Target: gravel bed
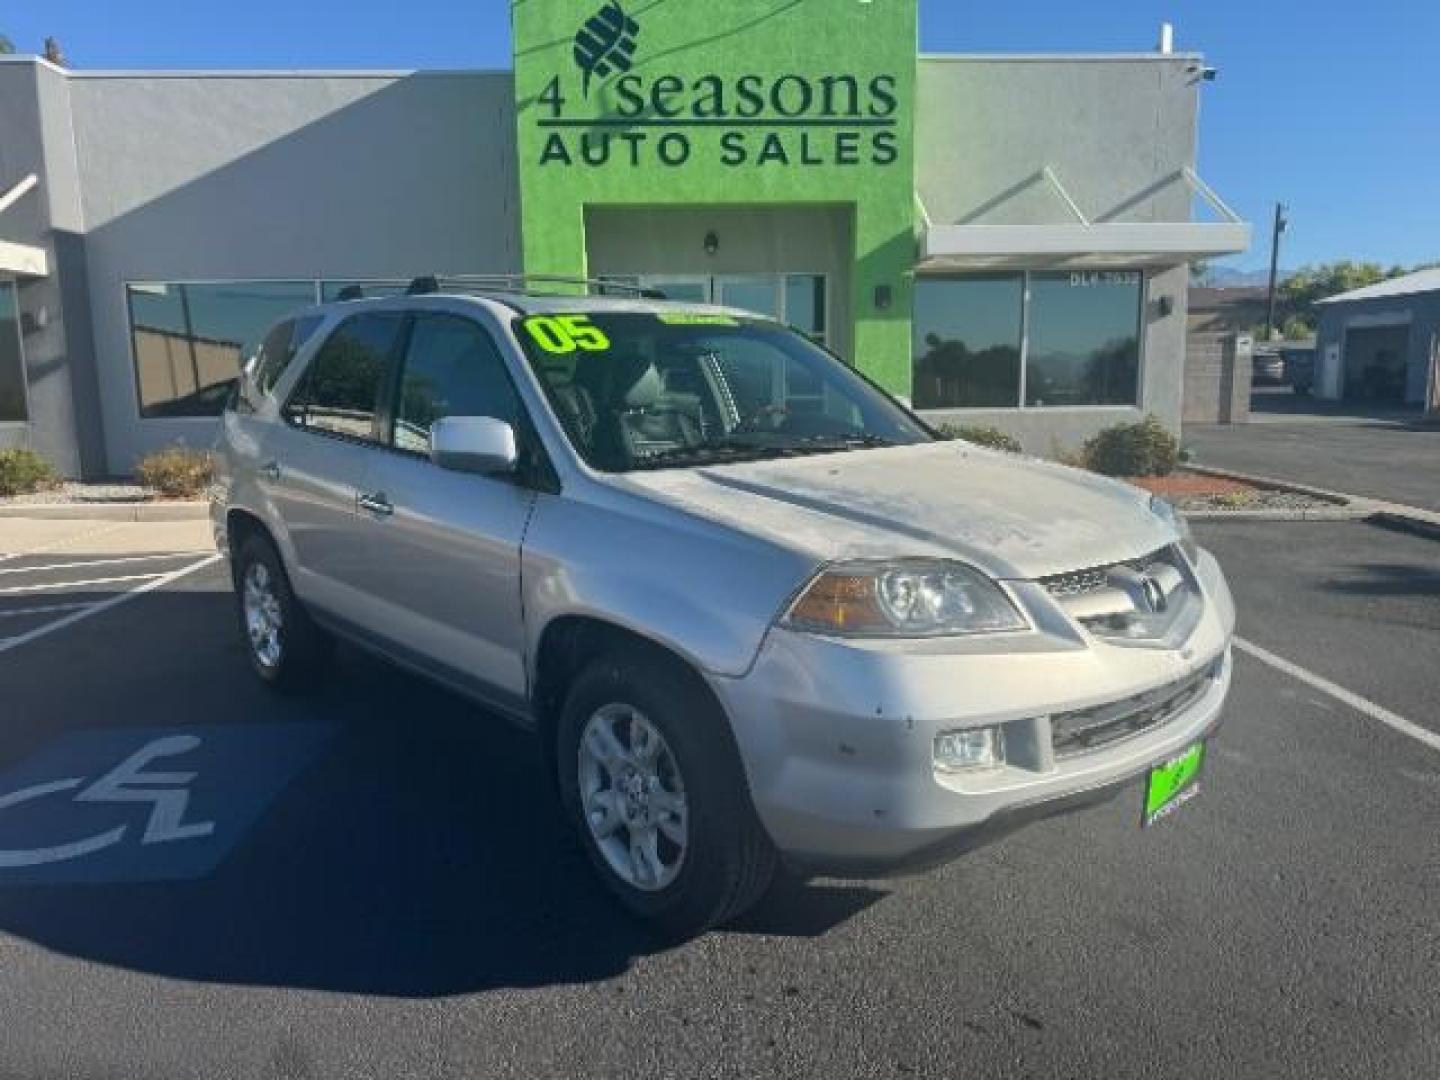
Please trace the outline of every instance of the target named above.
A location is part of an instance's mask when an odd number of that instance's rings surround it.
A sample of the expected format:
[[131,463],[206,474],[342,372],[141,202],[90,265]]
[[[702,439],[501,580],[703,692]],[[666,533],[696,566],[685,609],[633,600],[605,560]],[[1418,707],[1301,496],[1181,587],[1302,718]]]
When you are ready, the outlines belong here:
[[1338,504],[1300,493],[1259,489],[1250,489],[1218,494],[1176,495],[1169,498],[1181,511],[1245,511],[1268,510],[1294,511],[1338,509]]

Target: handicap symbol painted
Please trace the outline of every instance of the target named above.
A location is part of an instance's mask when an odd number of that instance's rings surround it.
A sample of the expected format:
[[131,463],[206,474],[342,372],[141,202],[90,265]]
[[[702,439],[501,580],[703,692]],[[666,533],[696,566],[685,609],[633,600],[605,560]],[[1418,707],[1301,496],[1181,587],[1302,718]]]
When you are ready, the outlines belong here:
[[[190,796],[184,786],[197,778],[195,772],[147,773],[142,770],[154,759],[181,755],[202,745],[202,739],[193,735],[174,735],[153,740],[73,797],[80,802],[149,802],[154,806],[140,842],[146,844],[179,841],[213,834],[214,821],[183,823]],[[0,869],[35,866],[82,857],[123,841],[129,825],[122,825],[83,839],[34,850],[0,850]],[[86,780],[77,777],[41,783],[0,797],[0,812],[33,800],[79,788]]]
[[181,731],[121,727],[67,735],[0,779],[0,885],[136,881],[191,878],[209,874],[335,730],[330,726],[306,724],[188,726]]

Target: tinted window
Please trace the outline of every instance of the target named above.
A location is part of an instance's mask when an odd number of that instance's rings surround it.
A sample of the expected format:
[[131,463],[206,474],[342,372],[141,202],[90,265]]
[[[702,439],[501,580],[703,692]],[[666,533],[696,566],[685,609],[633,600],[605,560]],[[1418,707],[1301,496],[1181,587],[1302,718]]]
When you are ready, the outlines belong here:
[[416,317],[402,370],[392,440],[394,447],[415,453],[428,454],[430,425],[446,416],[490,416],[518,426],[521,406],[501,357],[488,332],[468,319],[438,315]]
[[914,307],[914,403],[917,408],[974,407],[1018,407],[1019,395],[1023,277],[1011,276],[923,279],[916,281]]
[[356,316],[341,324],[320,349],[286,408],[287,418],[297,426],[352,438],[369,440],[373,437],[373,424],[390,357],[403,322],[403,316],[397,313]]
[[1138,402],[1139,340],[1142,285],[1141,273],[1133,271],[1080,271],[1031,274],[1026,381],[1027,406],[1132,405]]
[[24,421],[26,417],[25,380],[20,343],[17,300],[14,286],[0,281],[0,422]]
[[126,285],[141,416],[150,417],[218,416],[240,369],[243,343],[254,341],[270,326],[296,308],[313,303],[315,294],[313,282],[241,282],[206,284],[147,283]]

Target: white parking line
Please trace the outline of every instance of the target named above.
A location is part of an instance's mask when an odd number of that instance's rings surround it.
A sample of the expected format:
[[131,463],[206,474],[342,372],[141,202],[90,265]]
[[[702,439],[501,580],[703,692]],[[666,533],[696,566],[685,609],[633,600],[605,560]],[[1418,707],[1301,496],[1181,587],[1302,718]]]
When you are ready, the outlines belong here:
[[21,586],[14,586],[0,589],[0,596],[21,594],[58,589],[115,584],[152,578],[159,576],[155,573],[149,573],[70,581],[52,582]]
[[0,575],[10,575],[53,571],[109,565],[124,564],[149,561],[172,560],[187,557],[197,552],[184,552],[127,556],[72,562],[70,563],[0,569]]
[[67,616],[18,636],[0,640],[0,654],[19,647],[152,591],[218,562],[222,558],[218,553],[203,558],[187,566],[155,578],[128,591],[74,612]]
[[1256,659],[1280,671],[1297,679],[1371,718],[1435,750],[1440,751],[1440,735],[1416,724],[1399,715],[1251,642],[1237,636],[1234,640],[1235,647]]

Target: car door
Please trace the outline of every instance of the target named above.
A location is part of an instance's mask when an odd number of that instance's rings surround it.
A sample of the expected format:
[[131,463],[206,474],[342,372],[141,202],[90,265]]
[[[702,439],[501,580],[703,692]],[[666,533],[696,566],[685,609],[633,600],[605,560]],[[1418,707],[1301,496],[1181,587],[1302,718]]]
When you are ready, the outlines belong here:
[[366,473],[378,454],[379,406],[406,317],[402,312],[361,313],[344,320],[322,343],[281,410],[282,423],[275,426],[263,449],[259,480],[288,541],[293,584],[304,601],[350,621],[363,621],[366,616],[366,593],[371,575],[366,544],[356,503]]
[[522,442],[529,430],[517,392],[494,339],[482,325],[462,315],[428,312],[414,315],[396,374],[382,438],[387,447],[368,474],[360,503],[376,573],[370,587],[379,612],[377,623],[400,656],[443,669],[440,673],[502,706],[522,703],[526,688],[520,572],[521,546],[537,493],[517,476],[489,477],[440,469],[428,459],[430,425],[445,416],[490,416],[512,424]]

